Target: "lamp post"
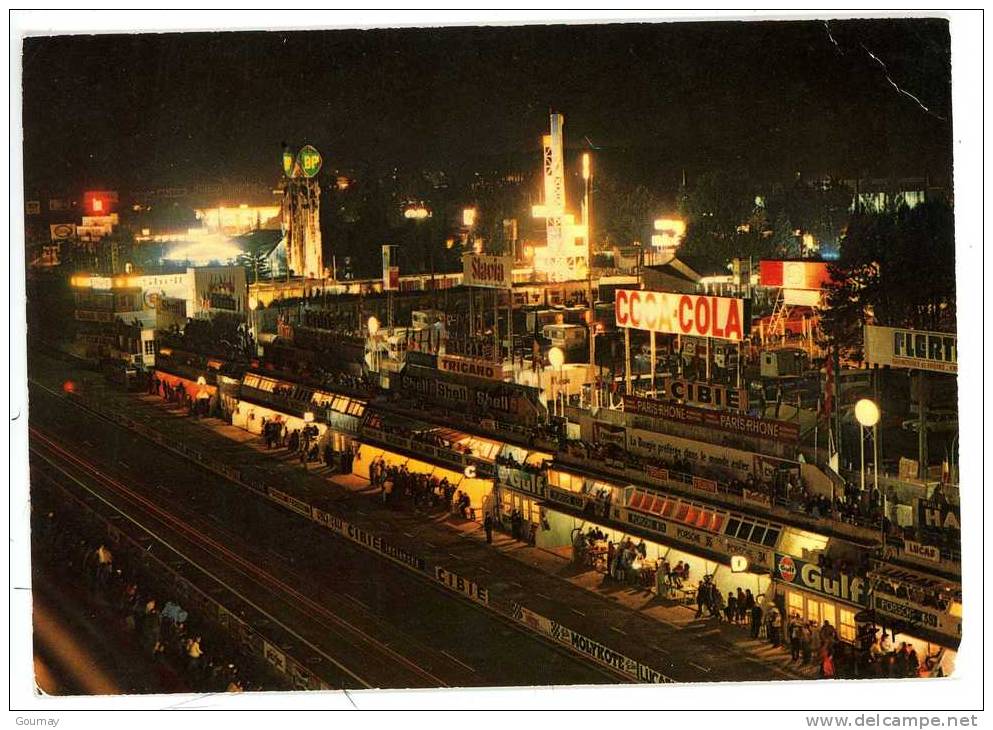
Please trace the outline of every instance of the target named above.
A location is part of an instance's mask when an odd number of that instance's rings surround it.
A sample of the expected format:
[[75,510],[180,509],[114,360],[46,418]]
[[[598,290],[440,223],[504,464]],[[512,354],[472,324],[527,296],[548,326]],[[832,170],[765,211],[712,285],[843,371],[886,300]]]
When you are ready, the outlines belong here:
[[[554,398],[555,402],[558,403],[558,397],[561,386],[561,379],[562,369],[564,362],[564,352],[558,347],[552,347],[549,351],[548,355],[550,365],[559,371],[559,377],[556,383]],[[561,415],[564,415],[564,404],[561,409]]]
[[878,405],[870,399],[862,398],[855,405],[855,417],[860,425],[861,467],[861,490],[865,491],[865,449],[864,445],[866,429],[872,429],[873,448],[874,488],[878,490],[878,456],[876,447],[877,443],[876,432],[878,422],[880,418],[880,411]]

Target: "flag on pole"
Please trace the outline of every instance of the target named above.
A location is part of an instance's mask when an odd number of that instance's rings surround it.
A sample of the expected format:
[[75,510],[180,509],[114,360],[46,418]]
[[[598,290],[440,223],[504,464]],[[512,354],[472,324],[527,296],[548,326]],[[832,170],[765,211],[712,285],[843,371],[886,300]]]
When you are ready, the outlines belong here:
[[839,452],[836,446],[834,438],[833,430],[830,426],[830,422],[829,421],[828,436],[828,465],[836,474],[840,474],[839,463]]
[[827,357],[824,370],[825,380],[823,389],[824,397],[821,407],[821,415],[827,419],[831,418],[833,408],[834,390],[834,372],[833,357]]

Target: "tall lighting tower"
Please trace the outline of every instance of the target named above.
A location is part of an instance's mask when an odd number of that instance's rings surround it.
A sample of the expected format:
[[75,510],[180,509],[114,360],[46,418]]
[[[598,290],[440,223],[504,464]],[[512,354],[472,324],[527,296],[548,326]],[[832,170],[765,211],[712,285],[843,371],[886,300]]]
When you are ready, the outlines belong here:
[[283,208],[283,224],[287,248],[287,268],[300,277],[315,279],[324,278],[324,273],[319,211],[320,207],[320,187],[316,177],[322,165],[321,155],[312,145],[306,145],[295,155],[286,147],[283,152],[283,169],[285,177]]

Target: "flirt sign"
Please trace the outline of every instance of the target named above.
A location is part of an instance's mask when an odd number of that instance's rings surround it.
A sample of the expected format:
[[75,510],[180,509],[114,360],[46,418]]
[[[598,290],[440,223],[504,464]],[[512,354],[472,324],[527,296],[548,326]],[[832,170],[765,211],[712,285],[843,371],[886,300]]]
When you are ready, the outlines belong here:
[[723,339],[736,342],[742,340],[749,332],[749,308],[745,299],[638,290],[617,290],[615,301],[615,319],[618,327],[666,333]]

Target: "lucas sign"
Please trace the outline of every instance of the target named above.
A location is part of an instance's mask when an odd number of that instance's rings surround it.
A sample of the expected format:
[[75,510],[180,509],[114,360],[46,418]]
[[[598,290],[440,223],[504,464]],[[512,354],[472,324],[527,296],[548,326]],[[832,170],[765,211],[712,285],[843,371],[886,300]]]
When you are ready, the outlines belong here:
[[509,289],[512,284],[512,278],[513,256],[501,256],[468,254],[463,257],[463,285],[468,286]]
[[952,333],[933,332],[867,325],[865,329],[865,356],[867,364],[926,370],[947,373],[957,373],[957,336]]
[[723,339],[738,342],[749,333],[749,308],[745,299],[637,290],[617,290],[615,298],[615,319],[618,327],[674,334]]

